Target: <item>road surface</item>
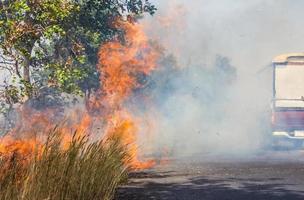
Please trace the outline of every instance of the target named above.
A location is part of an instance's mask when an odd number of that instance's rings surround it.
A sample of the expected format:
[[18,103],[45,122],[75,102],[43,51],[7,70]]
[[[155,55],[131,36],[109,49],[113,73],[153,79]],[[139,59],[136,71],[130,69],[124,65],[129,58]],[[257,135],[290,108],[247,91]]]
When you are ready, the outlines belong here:
[[119,189],[116,198],[118,200],[154,200],[158,199],[171,200],[304,200],[304,152],[298,151],[290,151],[286,152],[266,152],[247,158],[229,158],[217,156],[207,157],[203,158],[199,156],[172,161],[168,165],[159,166],[153,170],[149,170],[132,174],[129,184]]

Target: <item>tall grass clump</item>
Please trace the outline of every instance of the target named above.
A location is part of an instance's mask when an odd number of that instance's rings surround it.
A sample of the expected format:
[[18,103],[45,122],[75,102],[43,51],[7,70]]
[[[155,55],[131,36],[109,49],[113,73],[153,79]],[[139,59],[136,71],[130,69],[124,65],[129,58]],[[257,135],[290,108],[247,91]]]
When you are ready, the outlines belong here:
[[74,137],[67,145],[63,144],[60,132],[56,130],[48,137],[45,143],[38,148],[32,155],[30,159],[18,153],[13,153],[8,157],[0,159],[0,199],[3,200],[61,200],[69,199],[72,200],[105,200],[112,199],[116,188],[124,181],[126,181],[128,168],[125,164],[127,158],[126,147],[121,145],[119,138],[114,138],[103,141],[89,142],[87,137]]

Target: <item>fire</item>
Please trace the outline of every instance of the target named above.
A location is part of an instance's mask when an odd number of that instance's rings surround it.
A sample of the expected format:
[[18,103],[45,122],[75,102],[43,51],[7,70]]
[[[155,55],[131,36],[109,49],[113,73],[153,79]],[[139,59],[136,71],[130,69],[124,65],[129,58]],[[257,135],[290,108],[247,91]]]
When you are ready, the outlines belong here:
[[1,140],[0,149],[0,155],[11,156],[7,154],[9,153],[15,153],[23,155],[26,155],[23,157],[27,158],[28,157],[37,150],[37,152],[40,148],[40,146],[36,139],[18,140],[16,140],[12,138],[8,137],[7,137],[3,140]]
[[149,168],[153,167],[156,163],[154,160],[150,160],[145,162],[140,161],[138,158],[138,154],[139,154],[137,145],[136,144],[136,135],[137,131],[136,126],[132,120],[131,116],[129,119],[119,119],[117,124],[112,128],[114,129],[109,130],[107,137],[110,138],[120,138],[124,146],[129,146],[127,160],[125,160],[126,164],[130,166],[133,170],[137,170]]
[[133,90],[142,87],[137,77],[139,75],[148,75],[156,68],[156,64],[159,56],[159,52],[149,44],[148,39],[144,33],[143,29],[140,25],[129,22],[125,22],[119,21],[116,25],[122,28],[125,32],[125,45],[118,41],[114,42],[110,42],[102,46],[99,52],[99,63],[98,68],[101,74],[100,83],[103,87],[101,89],[89,104],[89,110],[94,110],[94,112],[102,113],[102,118],[107,121],[105,136],[108,137],[117,134],[125,144],[130,145],[130,151],[129,153],[131,166],[136,169],[140,169],[150,167],[154,165],[154,161],[142,162],[138,161],[138,147],[136,144],[136,135],[138,132],[134,118],[125,106],[124,103],[130,96]]
[[100,83],[102,88],[90,103],[90,109],[98,110],[111,115],[113,111],[122,109],[123,103],[131,94],[133,90],[141,86],[136,76],[142,74],[147,75],[155,69],[158,56],[158,52],[149,45],[148,40],[142,29],[144,29],[138,24],[134,24],[130,22],[123,22],[119,21],[117,26],[121,27],[126,32],[125,45],[118,41],[114,42],[110,42],[102,46],[99,52],[99,62],[98,69],[101,74]]
[[129,150],[128,154],[129,158],[125,163],[135,169],[141,169],[148,168],[156,164],[153,160],[145,162],[140,161],[137,140],[138,128],[137,121],[127,107],[126,102],[130,97],[135,89],[141,88],[142,86],[138,77],[147,76],[156,69],[159,51],[151,45],[141,25],[128,21],[118,21],[114,24],[121,29],[125,34],[124,42],[117,40],[102,45],[99,52],[99,61],[97,67],[100,73],[100,89],[86,99],[86,105],[84,110],[77,110],[68,117],[62,125],[62,119],[56,115],[59,111],[53,109],[37,111],[27,106],[23,106],[20,111],[20,118],[15,128],[0,141],[0,154],[8,154],[16,151],[21,154],[26,155],[33,153],[38,144],[43,143],[47,137],[45,134],[52,130],[55,124],[59,124],[63,137],[64,144],[68,145],[74,131],[78,134],[87,134],[94,139],[107,139],[117,137],[122,141],[123,145],[127,145]]

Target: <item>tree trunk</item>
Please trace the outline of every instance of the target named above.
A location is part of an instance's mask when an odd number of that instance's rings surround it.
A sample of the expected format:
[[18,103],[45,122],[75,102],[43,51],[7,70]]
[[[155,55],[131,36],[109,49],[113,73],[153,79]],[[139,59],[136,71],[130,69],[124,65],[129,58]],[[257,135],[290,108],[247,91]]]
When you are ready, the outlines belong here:
[[27,97],[30,98],[32,95],[31,83],[30,74],[30,59],[25,56],[24,59],[23,77],[23,78],[25,82],[26,83],[24,83]]
[[25,58],[24,64],[24,68],[23,75],[25,77],[23,77],[26,82],[29,83],[31,82],[30,77],[30,62],[28,58]]

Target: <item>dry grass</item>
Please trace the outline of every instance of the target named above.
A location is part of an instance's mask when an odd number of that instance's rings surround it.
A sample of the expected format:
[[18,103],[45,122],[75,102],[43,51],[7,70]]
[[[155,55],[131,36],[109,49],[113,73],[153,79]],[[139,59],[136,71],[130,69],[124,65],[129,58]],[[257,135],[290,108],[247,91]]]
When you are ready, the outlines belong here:
[[127,155],[126,148],[121,145],[118,138],[106,141],[106,143],[102,141],[92,143],[88,141],[86,137],[78,138],[74,137],[69,146],[63,150],[60,134],[56,131],[51,135],[43,146],[43,151],[35,153],[30,160],[24,160],[23,156],[16,153],[9,157],[0,161],[0,199],[3,200],[55,200],[59,199],[84,200],[105,200],[112,199],[117,186],[127,179],[127,169],[124,163]]

